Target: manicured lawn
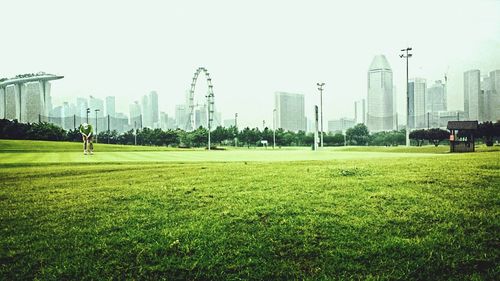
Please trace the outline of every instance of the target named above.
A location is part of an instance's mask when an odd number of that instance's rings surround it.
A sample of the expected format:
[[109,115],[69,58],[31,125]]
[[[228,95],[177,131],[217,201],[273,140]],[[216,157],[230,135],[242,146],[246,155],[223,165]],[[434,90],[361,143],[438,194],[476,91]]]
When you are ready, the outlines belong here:
[[[46,280],[161,279],[235,280],[248,279],[272,280],[309,279],[399,279],[405,280],[496,279],[500,273],[500,251],[498,236],[500,228],[500,151],[463,154],[394,153],[338,151],[332,148],[317,153],[304,149],[274,151],[237,149],[224,151],[114,151],[102,149],[90,158],[62,147],[58,161],[49,161],[48,152],[27,152],[30,145],[24,142],[24,149],[12,144],[11,152],[0,153],[0,280],[36,279]],[[2,140],[0,150],[5,147]]]

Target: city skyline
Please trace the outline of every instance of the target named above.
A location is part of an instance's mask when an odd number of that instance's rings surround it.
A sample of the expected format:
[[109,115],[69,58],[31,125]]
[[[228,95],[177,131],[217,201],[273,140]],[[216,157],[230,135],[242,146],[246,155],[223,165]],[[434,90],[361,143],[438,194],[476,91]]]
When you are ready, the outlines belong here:
[[[311,3],[290,3],[286,1],[239,3],[216,1],[209,3],[197,3],[190,1],[173,6],[160,2],[152,2],[148,5],[110,1],[105,3],[89,2],[84,5],[61,1],[29,2],[33,9],[25,10],[22,1],[7,1],[2,7],[13,10],[24,10],[28,21],[16,21],[17,17],[7,12],[0,20],[1,26],[16,26],[5,31],[7,37],[18,44],[5,45],[5,52],[9,54],[0,66],[0,77],[11,77],[20,73],[43,71],[65,75],[64,79],[52,85],[53,105],[91,95],[103,99],[108,96],[116,96],[116,112],[128,112],[129,105],[151,91],[158,92],[159,110],[174,117],[176,105],[183,103],[185,91],[189,89],[193,73],[200,66],[206,66],[213,78],[216,107],[223,113],[222,119],[230,119],[238,111],[240,126],[260,126],[264,118],[268,125],[272,123],[273,93],[277,91],[302,93],[305,97],[306,117],[311,118],[314,104],[320,103],[315,82],[322,81],[326,83],[324,94],[324,121],[354,116],[353,101],[366,99],[366,72],[373,55],[385,54],[393,70],[393,82],[397,89],[397,112],[404,117],[405,65],[398,55],[400,49],[409,46],[413,47],[414,56],[410,61],[410,78],[421,77],[428,81],[443,80],[446,73],[448,80],[448,110],[463,110],[463,73],[471,69],[480,69],[483,74],[500,68],[500,28],[496,21],[500,16],[500,1],[478,1],[419,1],[417,6],[414,1],[361,1],[337,3],[318,1]],[[59,27],[47,33],[22,36],[31,30],[33,22],[41,22],[48,26]],[[195,94],[196,99],[203,99],[207,87],[201,80]],[[107,20],[110,12],[115,16],[112,24]],[[33,48],[31,41],[45,42]],[[411,5],[412,13],[404,12]],[[93,21],[85,20],[91,14]],[[119,4],[120,12],[114,10]]]

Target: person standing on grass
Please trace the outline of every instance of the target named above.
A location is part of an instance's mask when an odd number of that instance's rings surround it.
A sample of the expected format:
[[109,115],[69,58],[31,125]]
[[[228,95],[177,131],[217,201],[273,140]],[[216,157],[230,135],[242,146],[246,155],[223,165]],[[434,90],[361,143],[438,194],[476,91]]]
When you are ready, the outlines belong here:
[[84,155],[86,155],[88,151],[91,154],[93,154],[93,142],[92,144],[93,136],[93,128],[90,124],[84,123],[82,125],[81,123],[79,130],[82,135],[83,142],[84,146]]

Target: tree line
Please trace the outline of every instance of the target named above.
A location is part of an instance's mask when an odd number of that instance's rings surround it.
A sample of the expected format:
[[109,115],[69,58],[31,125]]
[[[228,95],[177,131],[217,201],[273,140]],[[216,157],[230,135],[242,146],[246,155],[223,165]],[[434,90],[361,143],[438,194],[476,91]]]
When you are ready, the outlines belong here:
[[[145,128],[119,133],[115,130],[111,131],[102,131],[98,133],[97,139],[99,143],[130,145],[191,147],[207,147],[208,130],[202,126],[197,129],[189,132],[180,129],[168,130]],[[246,127],[240,130],[233,126],[226,128],[218,125],[211,133],[211,144],[215,146],[220,145],[234,145],[250,147],[262,146],[267,141],[268,145],[273,146],[273,136],[275,136],[276,146],[312,146],[314,142],[314,134],[301,131],[296,132],[277,129],[275,133],[267,127],[263,129]],[[81,135],[77,129],[65,130],[53,124],[45,122],[35,123],[20,123],[16,120],[0,119],[0,138],[7,139],[47,140],[56,141],[81,141]],[[345,134],[339,133],[323,133],[323,141],[325,146],[334,146],[353,145],[364,146],[368,145],[377,146],[396,146],[405,144],[405,130],[380,132],[370,134],[367,127],[363,124],[358,124],[352,128],[348,129]],[[426,130],[415,130],[410,133],[410,137],[418,147],[426,142],[437,145],[449,139],[449,131],[437,128]],[[476,138],[482,138],[487,145],[493,145],[494,140],[500,138],[500,123],[485,122],[480,124],[476,134]]]

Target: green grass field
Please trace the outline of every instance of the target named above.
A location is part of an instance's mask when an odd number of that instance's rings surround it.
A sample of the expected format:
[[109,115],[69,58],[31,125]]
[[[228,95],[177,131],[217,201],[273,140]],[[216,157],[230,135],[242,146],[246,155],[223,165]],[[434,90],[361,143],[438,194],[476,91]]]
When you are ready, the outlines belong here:
[[230,149],[223,151],[183,150],[161,148],[96,145],[96,155],[83,156],[80,144],[0,140],[0,280],[38,279],[43,280],[163,279],[172,280],[288,280],[292,279],[325,280],[337,279],[408,280],[497,280],[500,273],[500,152],[497,148],[479,148],[480,153],[448,154],[447,147],[399,148],[330,148],[316,152],[303,148],[275,150],[269,149]]

